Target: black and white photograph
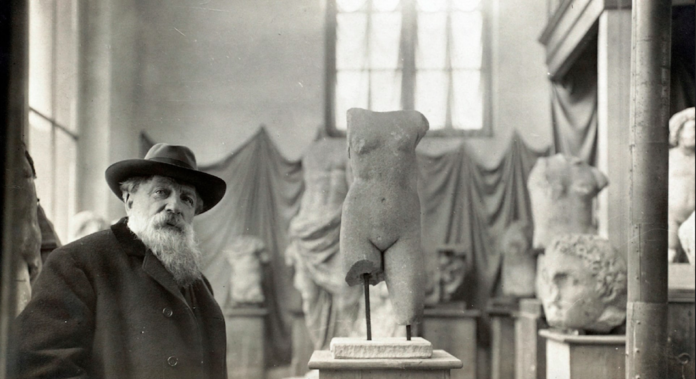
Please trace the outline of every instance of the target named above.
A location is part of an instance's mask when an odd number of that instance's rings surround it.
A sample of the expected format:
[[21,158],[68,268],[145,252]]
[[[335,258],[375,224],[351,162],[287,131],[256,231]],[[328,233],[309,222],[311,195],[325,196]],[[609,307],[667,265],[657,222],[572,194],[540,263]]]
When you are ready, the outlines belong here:
[[692,0],[5,0],[0,7],[0,379],[696,379],[696,220],[696,2]]

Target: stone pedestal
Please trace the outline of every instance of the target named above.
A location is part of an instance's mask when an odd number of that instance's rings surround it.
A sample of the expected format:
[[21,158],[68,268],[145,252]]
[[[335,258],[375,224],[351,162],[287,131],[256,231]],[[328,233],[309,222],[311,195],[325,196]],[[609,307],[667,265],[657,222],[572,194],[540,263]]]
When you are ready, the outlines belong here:
[[546,340],[539,335],[539,331],[548,327],[543,316],[543,309],[541,301],[537,299],[521,299],[519,305],[519,309],[515,316],[515,379],[546,379]]
[[301,377],[305,375],[309,370],[307,364],[314,350],[312,342],[305,322],[304,313],[301,311],[292,311],[292,358],[290,370],[291,375]]
[[318,369],[320,379],[412,379],[450,379],[450,370],[462,368],[462,362],[443,350],[434,350],[431,358],[401,359],[334,359],[330,351],[326,350],[316,350],[309,361],[309,369]]
[[446,307],[429,309],[425,309],[421,335],[432,343],[435,349],[444,349],[462,362],[464,367],[460,370],[456,370],[451,373],[452,379],[477,379],[477,337],[476,322],[480,314],[478,310],[465,310],[463,305],[459,308],[450,308]]
[[538,333],[546,339],[546,358],[547,366],[546,377],[556,379],[625,379],[626,347],[626,338],[622,335],[600,335],[582,336],[568,335],[546,329]]
[[262,308],[239,308],[225,311],[227,341],[227,367],[229,379],[261,378],[265,377],[264,343],[265,327],[265,318],[268,313],[266,309]]
[[491,299],[487,308],[487,312],[491,321],[491,379],[515,379],[515,321],[514,316],[518,307],[516,299]]
[[687,264],[669,264],[669,271],[668,336],[667,348],[668,352],[668,379],[696,378],[695,369],[696,348],[695,317],[696,312],[695,301],[695,283],[694,266]]

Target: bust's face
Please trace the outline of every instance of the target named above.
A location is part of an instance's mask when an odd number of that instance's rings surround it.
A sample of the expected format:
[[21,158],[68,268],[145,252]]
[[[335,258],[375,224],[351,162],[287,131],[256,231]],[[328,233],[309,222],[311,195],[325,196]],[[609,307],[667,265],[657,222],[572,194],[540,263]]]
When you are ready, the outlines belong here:
[[679,139],[679,146],[684,146],[682,147],[693,149],[696,145],[696,133],[695,126],[696,124],[694,120],[689,120],[684,123],[680,132]]
[[600,295],[595,289],[596,281],[591,272],[577,256],[560,253],[554,253],[543,256],[538,279],[538,295],[542,301],[549,325],[565,329],[581,329],[594,323],[604,312],[605,305]]

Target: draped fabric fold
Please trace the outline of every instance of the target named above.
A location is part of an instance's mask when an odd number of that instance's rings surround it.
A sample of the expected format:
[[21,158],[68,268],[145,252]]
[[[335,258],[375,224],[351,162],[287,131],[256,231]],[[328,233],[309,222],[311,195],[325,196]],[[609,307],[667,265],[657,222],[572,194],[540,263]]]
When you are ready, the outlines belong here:
[[586,49],[574,64],[573,68],[562,78],[557,82],[552,82],[552,117],[555,152],[577,157],[591,165],[596,165],[598,120],[597,115],[598,104],[597,69],[597,56],[596,49]]
[[[195,219],[194,226],[206,257],[203,269],[214,288],[216,298],[224,309],[227,302],[230,267],[221,253],[227,244],[242,235],[255,235],[265,242],[271,257],[271,263],[267,269],[264,287],[269,314],[265,344],[269,366],[289,363],[291,351],[289,310],[299,308],[299,298],[293,287],[292,269],[285,264],[284,255],[290,244],[289,234],[291,219],[298,214],[304,188],[301,163],[284,159],[262,128],[252,139],[219,163],[201,168],[205,172],[221,177],[228,183],[227,193],[218,206]],[[526,185],[527,177],[537,158],[549,152],[532,150],[515,134],[507,151],[499,163],[492,168],[486,168],[473,160],[464,144],[455,150],[432,156],[417,150],[420,176],[419,193],[421,199],[423,248],[427,258],[427,270],[431,273],[437,270],[437,247],[447,243],[461,244],[472,252],[475,259],[472,277],[465,279],[464,299],[471,308],[483,309],[493,292],[500,265],[500,256],[496,241],[509,223],[519,220],[532,224],[530,203]],[[302,246],[290,246],[291,250],[315,251],[320,254],[305,256],[313,277],[323,279],[314,299],[313,309],[317,310],[316,318],[331,328],[338,316],[332,292],[335,285],[335,269],[319,272],[337,252],[337,237],[340,214],[340,207],[333,212],[327,212],[306,225],[296,224],[294,230]],[[488,326],[483,318],[479,336],[480,342],[488,343]],[[322,217],[327,221],[323,227],[317,223]],[[325,335],[337,333],[329,329]],[[323,238],[315,238],[318,232]]]
[[270,262],[265,271],[263,287],[268,311],[266,334],[266,362],[270,367],[290,362],[291,354],[290,325],[291,321],[288,310],[293,300],[299,302],[292,285],[292,272],[286,265],[282,256],[288,241],[287,233],[291,218],[298,212],[303,185],[300,161],[289,161],[282,157],[265,130],[261,128],[259,132],[243,146],[221,162],[199,168],[203,171],[223,178],[228,185],[226,195],[216,207],[195,219],[194,226],[203,251],[207,252],[202,269],[214,287],[216,299],[224,310],[227,300],[230,267],[221,253],[227,245],[243,234],[261,238],[270,254]]

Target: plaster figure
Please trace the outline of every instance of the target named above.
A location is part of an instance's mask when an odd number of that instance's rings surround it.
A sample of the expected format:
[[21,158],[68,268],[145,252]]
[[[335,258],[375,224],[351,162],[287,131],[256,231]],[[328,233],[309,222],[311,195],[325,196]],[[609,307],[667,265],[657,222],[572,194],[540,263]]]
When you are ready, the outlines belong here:
[[515,297],[533,297],[535,293],[536,267],[536,257],[531,246],[532,230],[531,226],[526,223],[519,221],[515,221],[509,225],[501,238],[500,246],[502,255],[502,291],[504,295]]
[[70,231],[69,242],[71,242],[96,232],[108,229],[110,225],[101,217],[91,211],[82,211],[73,216],[70,225]]
[[293,286],[300,292],[302,299],[302,307],[308,332],[316,350],[328,349],[332,337],[347,337],[353,332],[353,324],[357,317],[361,289],[349,287],[343,278],[344,274],[339,249],[342,207],[349,185],[346,172],[347,158],[344,139],[319,138],[308,148],[302,160],[305,189],[302,198],[299,213],[290,221],[289,236],[290,241],[285,253],[286,263],[294,268]]
[[537,283],[538,296],[542,302],[548,324],[552,327],[567,330],[581,330],[605,333],[622,324],[625,320],[627,295],[626,261],[610,244],[608,240],[593,235],[563,234],[551,241],[544,254],[540,256]]
[[668,241],[669,249],[669,262],[679,259],[681,247],[678,233],[680,225],[694,212],[696,192],[695,157],[695,144],[696,137],[694,107],[680,111],[672,116],[669,123],[670,133],[670,143],[674,146],[669,152],[669,185],[668,218],[669,237]]
[[696,239],[695,232],[696,234],[695,219],[695,214],[693,211],[691,215],[684,223],[682,223],[679,229],[679,236],[681,245],[686,255],[687,259],[691,265],[695,265],[695,258],[696,248],[695,243]]
[[348,130],[347,134],[348,154],[354,179],[344,203],[340,246],[345,265],[345,280],[351,286],[363,283],[363,275],[367,275],[370,284],[374,285],[385,279],[395,312],[396,322],[401,325],[409,325],[420,322],[422,318],[426,283],[425,263],[421,246],[420,205],[417,189],[418,174],[415,148],[428,129],[428,123],[423,115],[415,111],[377,112],[354,108],[347,111]]
[[263,265],[270,261],[265,245],[261,239],[255,236],[240,236],[224,250],[224,254],[232,269],[230,277],[230,299],[233,307],[237,307],[247,305],[262,305],[265,299],[262,288],[263,274]]
[[8,186],[14,193],[13,222],[12,228],[13,246],[17,247],[15,264],[17,289],[16,294],[16,309],[17,315],[26,307],[32,295],[31,284],[41,271],[42,265],[40,249],[41,245],[41,233],[39,225],[37,209],[38,205],[34,180],[36,176],[35,170],[30,155],[25,151],[24,155],[16,169],[15,182]]
[[597,169],[577,158],[558,154],[551,157],[538,159],[528,178],[528,187],[532,205],[532,212],[534,224],[533,249],[544,249],[555,236],[566,233],[596,234],[596,228],[592,219],[592,199],[609,184],[606,176]]

